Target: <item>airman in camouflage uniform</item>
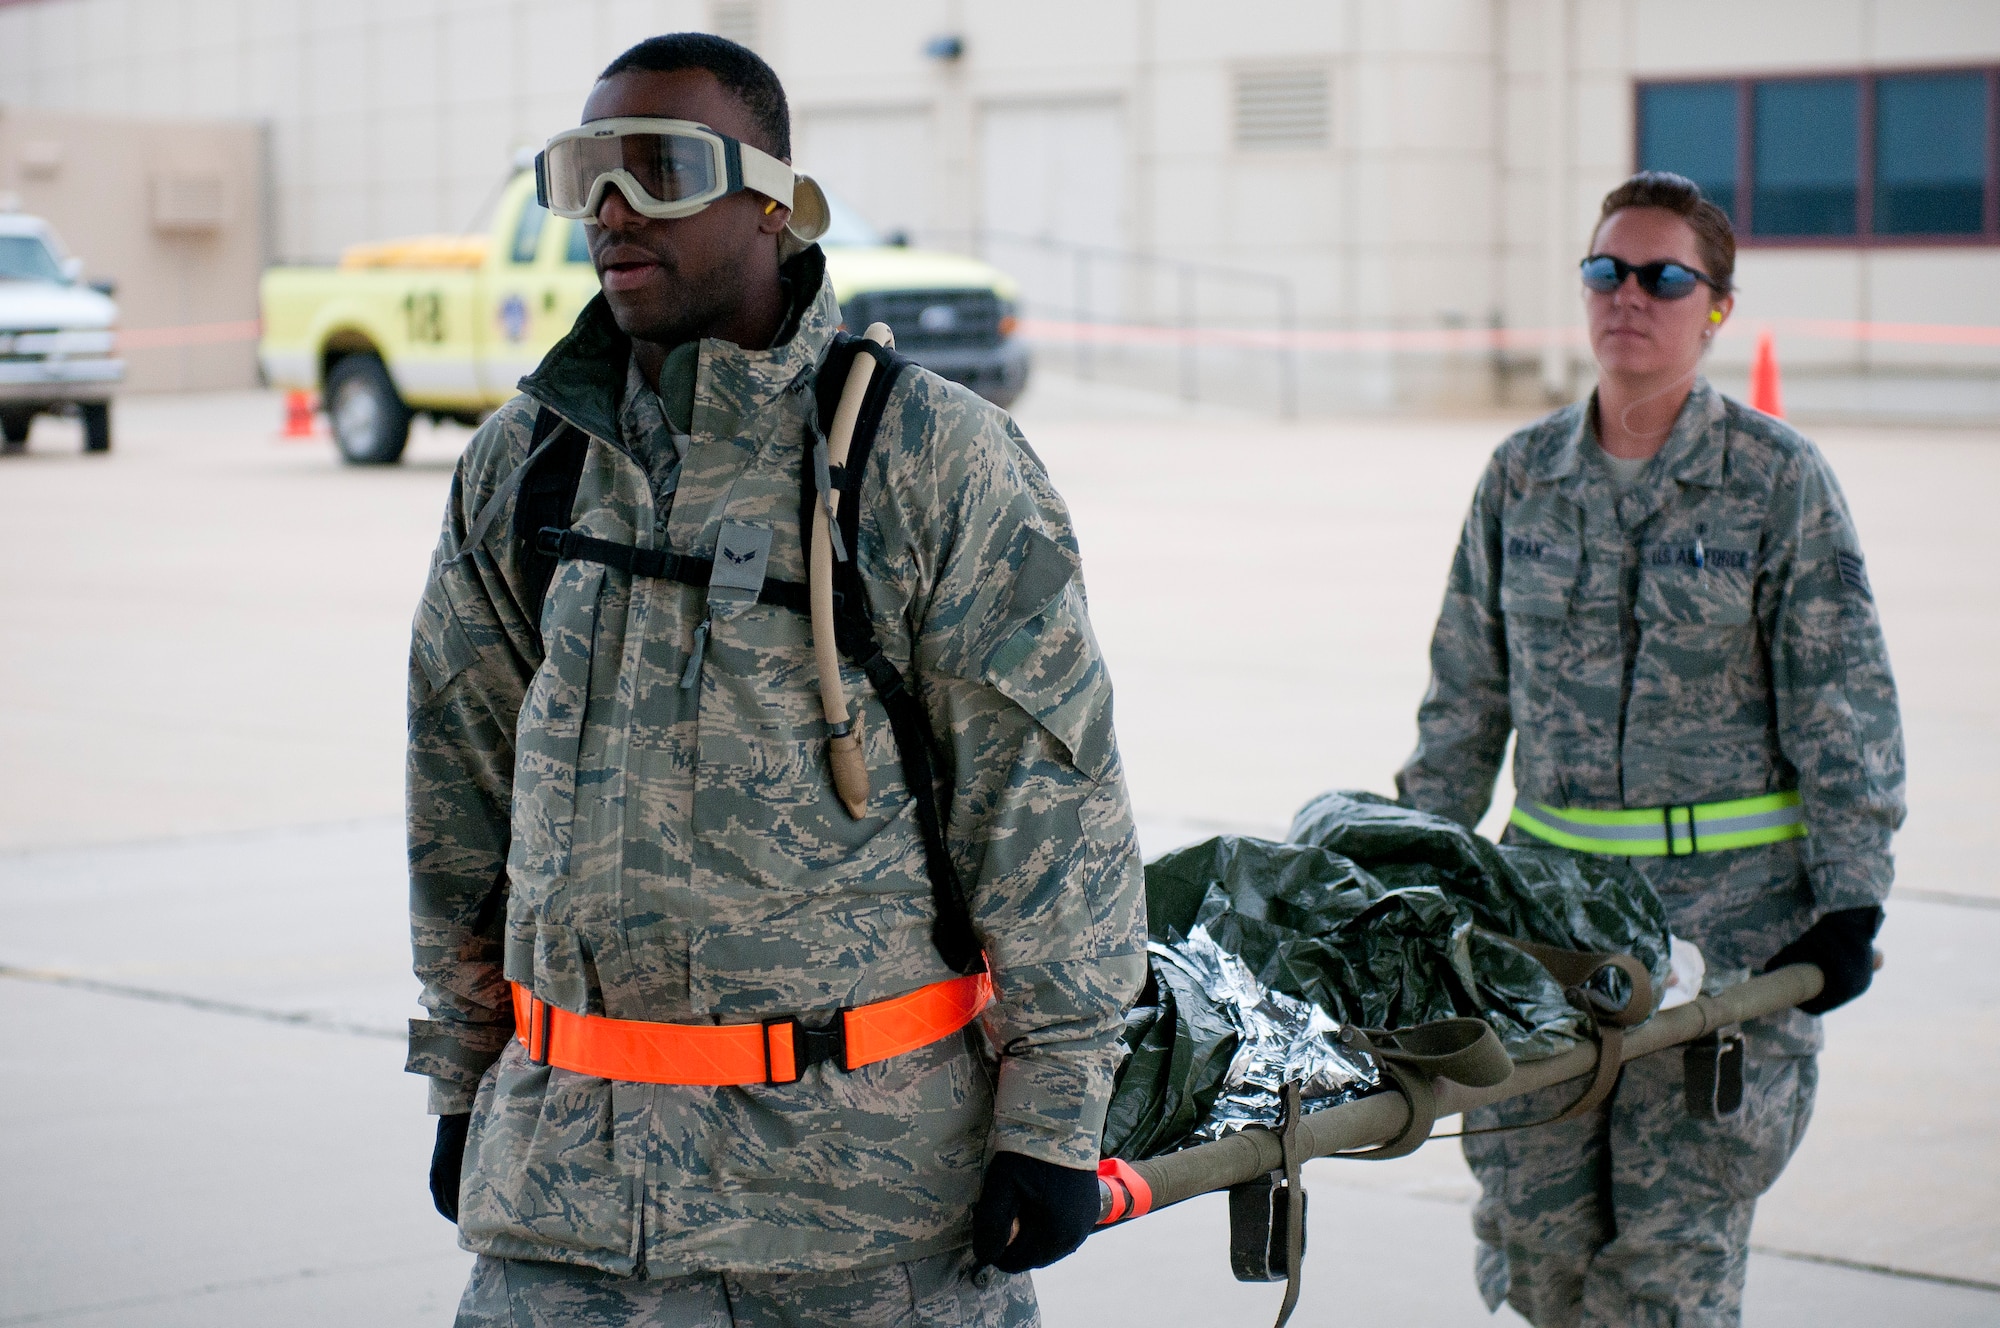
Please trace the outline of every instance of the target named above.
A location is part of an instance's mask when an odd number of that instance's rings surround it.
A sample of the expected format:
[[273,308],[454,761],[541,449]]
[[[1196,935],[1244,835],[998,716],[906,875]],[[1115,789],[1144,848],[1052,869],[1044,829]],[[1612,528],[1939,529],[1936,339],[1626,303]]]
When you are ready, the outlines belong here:
[[[1622,497],[1595,441],[1589,401],[1556,412],[1505,441],[1478,486],[1457,552],[1431,650],[1432,680],[1419,713],[1420,744],[1397,778],[1404,802],[1474,825],[1486,812],[1511,731],[1517,804],[1590,809],[1657,808],[1798,790],[1808,837],[1726,851],[1631,859],[1659,892],[1674,930],[1705,953],[1710,990],[1747,977],[1825,916],[1879,904],[1891,885],[1890,835],[1903,819],[1903,754],[1896,695],[1853,524],[1837,482],[1817,449],[1784,423],[1741,406],[1697,380],[1658,455]],[[1613,1098],[1592,1115],[1561,1125],[1466,1139],[1465,1152],[1485,1188],[1475,1216],[1480,1287],[1491,1308],[1505,1299],[1541,1328],[1578,1324],[1735,1324],[1752,1212],[1797,1145],[1812,1110],[1820,1019],[1796,1010],[1745,1026],[1743,1107],[1732,1115],[1702,1120],[1683,1104],[1683,1054],[1667,1052],[1629,1064]],[[1576,1094],[1570,1086],[1472,1114],[1467,1129],[1548,1119]],[[1510,827],[1509,842],[1540,842]]]
[[764,578],[804,582],[799,496],[816,380],[841,315],[815,248],[786,265],[793,298],[785,333],[766,351],[705,337],[668,357],[693,377],[681,424],[653,390],[602,297],[470,444],[459,466],[415,628],[410,675],[409,821],[414,949],[429,1020],[412,1021],[410,1069],[430,1076],[433,1113],[472,1113],[457,1215],[463,1245],[483,1255],[461,1309],[462,1322],[875,1322],[1030,1323],[1036,1316],[1028,1277],[971,1273],[969,1224],[995,1152],[1094,1171],[1124,1010],[1144,977],[1138,848],[1111,722],[1112,691],[1089,623],[1071,522],[1043,467],[1007,415],[966,390],[913,367],[896,380],[862,478],[858,557],[877,638],[926,706],[952,784],[945,838],[965,882],[998,999],[967,1031],[850,1073],[822,1062],[791,1083],[714,1088],[611,1081],[533,1063],[514,1034],[509,981],[568,1011],[626,1020],[739,1024],[795,1014],[806,1021],[953,978],[930,937],[934,912],[923,844],[885,709],[861,672],[845,662],[873,793],[861,819],[843,809],[830,782],[808,618],[749,596],[562,561],[534,624],[508,480],[528,457],[537,410],[549,409],[589,437],[573,528],[600,539],[711,558],[725,538],[765,550]]

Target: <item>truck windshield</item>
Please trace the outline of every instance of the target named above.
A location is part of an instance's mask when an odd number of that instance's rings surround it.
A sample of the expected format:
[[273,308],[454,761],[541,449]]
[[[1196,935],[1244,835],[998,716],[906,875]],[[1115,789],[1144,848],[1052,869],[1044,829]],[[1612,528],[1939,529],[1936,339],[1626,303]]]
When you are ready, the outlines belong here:
[[30,235],[0,235],[0,280],[8,280],[62,283],[65,279],[60,264],[40,238]]
[[886,243],[880,233],[864,218],[843,200],[825,190],[829,211],[829,226],[818,242],[825,247],[878,247]]

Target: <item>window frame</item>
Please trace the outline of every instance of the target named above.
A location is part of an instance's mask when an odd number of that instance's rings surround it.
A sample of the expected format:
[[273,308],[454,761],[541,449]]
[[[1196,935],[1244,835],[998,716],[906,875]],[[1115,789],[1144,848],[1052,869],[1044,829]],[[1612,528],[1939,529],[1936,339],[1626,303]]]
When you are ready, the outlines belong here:
[[[1645,91],[1658,86],[1733,85],[1736,93],[1735,207],[1731,215],[1739,249],[1762,248],[1936,248],[2000,246],[2000,64],[1949,64],[1775,71],[1724,75],[1652,76],[1632,80],[1630,160],[1635,171],[1642,168]],[[1884,78],[1977,73],[1985,83],[1986,153],[1980,232],[1877,234],[1875,224],[1877,81]],[[1856,231],[1847,234],[1783,236],[1757,234],[1754,229],[1755,157],[1755,89],[1758,84],[1826,81],[1852,78],[1858,85]]]

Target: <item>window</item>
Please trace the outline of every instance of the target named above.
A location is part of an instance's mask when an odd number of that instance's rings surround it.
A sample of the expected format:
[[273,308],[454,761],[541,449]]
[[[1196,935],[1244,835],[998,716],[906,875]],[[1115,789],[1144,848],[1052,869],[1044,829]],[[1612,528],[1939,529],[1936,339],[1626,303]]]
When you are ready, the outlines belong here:
[[1873,230],[1881,234],[1975,234],[1982,231],[1988,150],[1985,77],[1976,73],[1885,77],[1876,81]]
[[1859,87],[1857,79],[1767,82],[1755,86],[1751,223],[1752,234],[1773,236],[1850,235],[1856,231],[1859,187]]
[[572,221],[569,226],[569,231],[565,253],[565,261],[569,263],[591,264],[592,260],[588,244],[588,237],[583,223],[579,221]]
[[67,281],[61,265],[39,237],[28,235],[0,235],[0,279],[52,283],[61,283]]
[[1236,146],[1253,149],[1315,149],[1327,146],[1330,134],[1330,98],[1327,72],[1323,69],[1238,71],[1235,87]]
[[1996,157],[1994,125],[2000,122],[2000,68],[1640,84],[1636,90],[1637,160],[1641,168],[1673,171],[1690,177],[1731,216],[1745,244],[2000,243],[2000,157]]
[[535,198],[530,197],[525,202],[517,222],[509,253],[510,261],[515,264],[530,264],[535,261],[542,232],[550,214]]
[[1738,93],[1733,83],[1657,85],[1641,89],[1641,134],[1640,159],[1647,169],[1671,170],[1692,180],[1724,211],[1734,214],[1737,147]]

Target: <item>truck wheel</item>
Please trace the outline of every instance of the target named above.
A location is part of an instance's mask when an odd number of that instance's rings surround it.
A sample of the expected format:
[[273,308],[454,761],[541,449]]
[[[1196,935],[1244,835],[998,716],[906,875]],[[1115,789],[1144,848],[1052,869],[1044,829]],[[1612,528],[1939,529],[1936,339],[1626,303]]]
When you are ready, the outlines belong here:
[[109,402],[87,402],[79,405],[79,413],[84,432],[84,451],[88,453],[101,453],[111,451],[112,441]]
[[339,360],[327,378],[326,392],[329,416],[337,446],[345,462],[356,465],[383,465],[397,463],[407,443],[412,413],[402,400],[380,359],[373,354],[353,353]]
[[34,412],[30,410],[0,411],[0,440],[4,440],[5,451],[18,451],[24,448],[30,433]]

